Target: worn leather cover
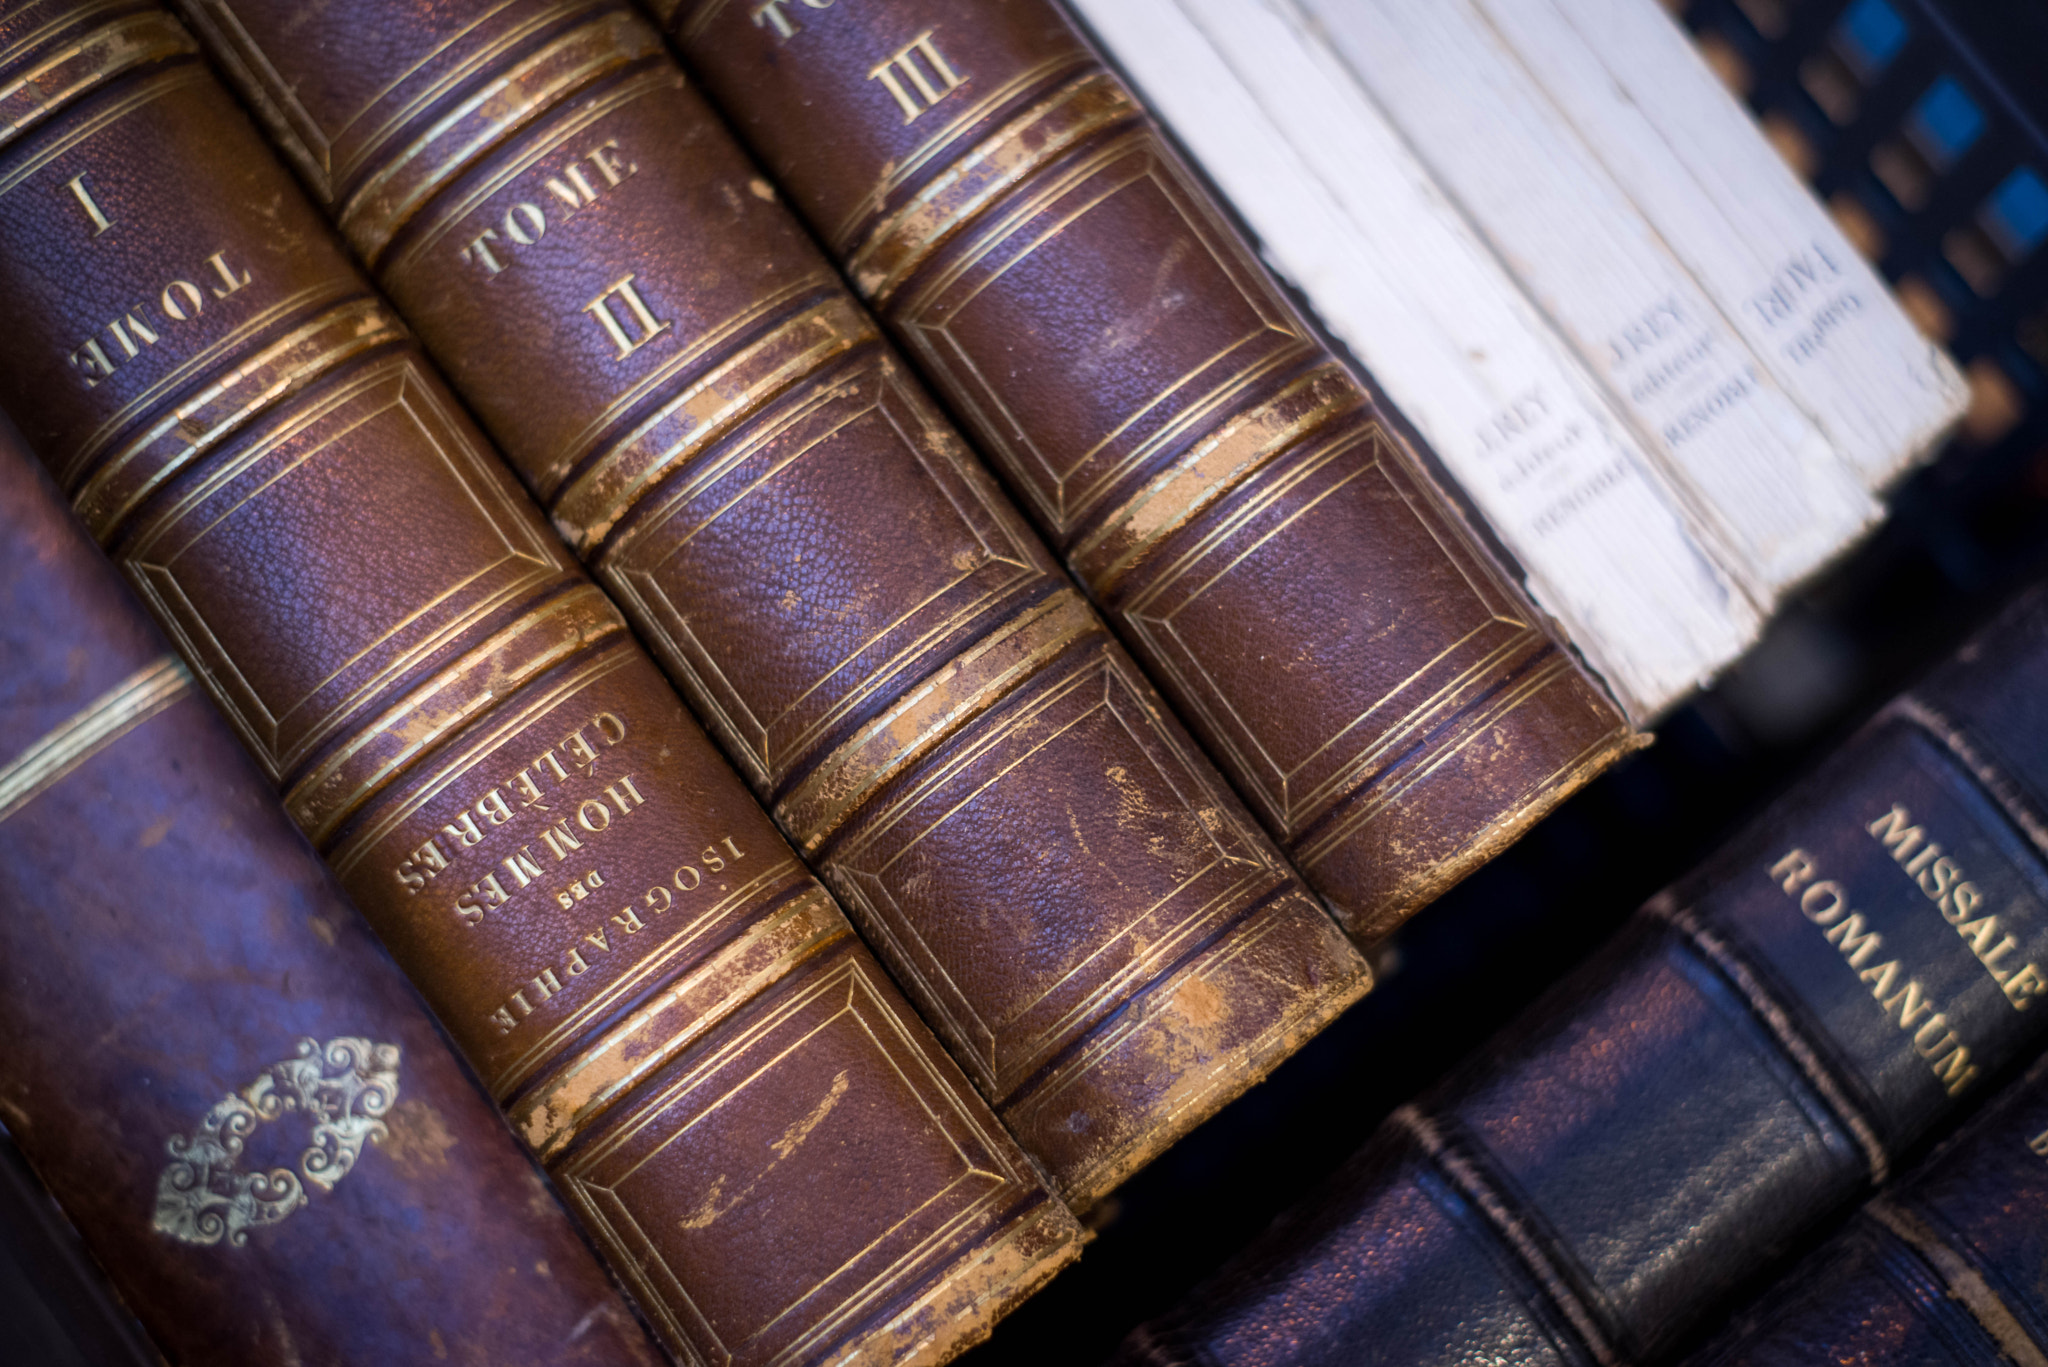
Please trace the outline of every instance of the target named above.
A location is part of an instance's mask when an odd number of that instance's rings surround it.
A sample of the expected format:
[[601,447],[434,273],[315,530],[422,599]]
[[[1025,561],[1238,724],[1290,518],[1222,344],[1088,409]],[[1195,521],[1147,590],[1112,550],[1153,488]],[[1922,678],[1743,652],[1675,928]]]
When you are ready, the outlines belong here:
[[661,1359],[534,1168],[182,666],[67,511],[12,429],[0,420],[0,954],[8,969],[0,1010],[0,1119],[170,1361],[255,1367],[420,1362],[651,1367]]
[[944,399],[1275,837],[1355,935],[1376,938],[1478,866],[1632,744],[1621,714],[1569,655],[1343,366],[1322,345],[1129,94],[1048,0],[655,0],[654,7],[695,73]]
[[[2048,594],[2033,593],[1931,678],[1891,704],[1828,763],[1687,881],[1651,902],[1612,943],[1423,1100],[1398,1112],[1374,1146],[1174,1313],[1138,1332],[1123,1350],[1125,1363],[1330,1364],[1386,1361],[1642,1362],[1662,1354],[1950,1118],[2006,1067],[2041,1049],[2048,1027],[2048,824],[2035,797],[2048,789],[2048,740],[2038,682],[2048,675]],[[1378,1343],[1422,1345],[1383,1360]]]
[[2048,1061],[2042,1061],[1896,1187],[1864,1208],[1845,1231],[1806,1258],[1781,1283],[1690,1359],[1694,1367],[1744,1367],[1817,1362],[1975,1367],[2040,1367],[2048,1362]]
[[886,344],[871,321],[677,71],[652,29],[620,4],[589,0],[373,0],[312,12],[288,0],[205,0],[191,10],[404,314],[797,846],[814,864],[1013,1132],[1075,1206],[1086,1206],[1260,1076],[1368,986],[1367,968]]
[[168,14],[138,3],[37,3],[0,6],[0,277],[11,311],[0,345],[0,394],[77,510],[216,697],[294,816],[432,1007],[673,1351],[689,1360],[938,1360],[972,1340],[1076,1251],[1080,1230],[909,1007],[493,453]]

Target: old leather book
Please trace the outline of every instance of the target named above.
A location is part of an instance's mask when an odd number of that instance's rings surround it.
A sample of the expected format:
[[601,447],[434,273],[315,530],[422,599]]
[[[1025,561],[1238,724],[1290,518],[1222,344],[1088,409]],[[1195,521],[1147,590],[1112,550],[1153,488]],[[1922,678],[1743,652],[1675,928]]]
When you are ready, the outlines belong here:
[[1693,1367],[1763,1367],[1794,1363],[1897,1364],[1918,1367],[2039,1367],[2048,1362],[2048,1061],[2043,1061],[1894,1189],[1864,1207],[1846,1230],[1800,1262],[1786,1278],[1707,1347],[1688,1359]]
[[1419,1103],[1403,1108],[1318,1196],[1302,1203],[1184,1305],[1127,1341],[1122,1363],[1343,1364],[1371,1344],[1379,1362],[1613,1364],[1656,1358],[1922,1140],[2048,1037],[2048,712],[2039,683],[2048,669],[2048,593],[2032,593],[1920,686],[1895,700],[1825,765],[1686,881],[1652,901],[1621,935]]
[[452,0],[429,7],[379,0],[311,12],[286,0],[206,0],[192,12],[357,250],[592,570],[1010,1127],[1073,1205],[1088,1205],[1265,1072],[1368,986],[1365,965],[882,339],[856,301],[681,76],[654,31],[618,0]]
[[1491,856],[1631,744],[1629,728],[1377,412],[1360,383],[1323,347],[1136,103],[1046,0],[886,0],[829,6],[814,0],[661,0],[655,7],[697,75],[933,384],[1263,821],[1354,935],[1377,937]]
[[11,309],[0,343],[0,395],[92,534],[125,571],[313,840],[674,1352],[689,1361],[936,1361],[957,1350],[1075,1253],[1080,1231],[700,730],[599,590],[587,580],[171,17],[150,5],[37,2],[0,7],[0,275]]
[[0,1117],[124,1299],[171,1361],[242,1367],[464,1360],[505,1364],[654,1367],[660,1357],[506,1127],[277,803],[274,793],[102,557],[75,524],[11,427],[0,418],[0,957],[9,965],[0,1013]]

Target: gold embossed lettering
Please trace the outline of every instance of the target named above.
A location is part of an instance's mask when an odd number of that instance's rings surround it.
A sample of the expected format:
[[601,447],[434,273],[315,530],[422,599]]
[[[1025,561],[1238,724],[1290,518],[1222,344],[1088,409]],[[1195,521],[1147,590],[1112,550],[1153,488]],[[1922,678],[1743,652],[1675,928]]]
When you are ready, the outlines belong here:
[[544,236],[548,226],[545,214],[537,204],[522,202],[514,205],[506,213],[503,220],[506,238],[522,246],[532,246]]
[[434,839],[430,839],[406,856],[395,871],[397,877],[414,895],[420,891],[440,872],[448,867],[450,861]]
[[2028,1147],[2039,1156],[2048,1157],[2048,1130],[2028,1140]]
[[175,280],[160,293],[159,306],[164,314],[175,321],[185,321],[203,311],[204,296],[195,284],[184,280]]
[[625,359],[671,328],[671,322],[658,319],[634,287],[635,274],[630,273],[612,283],[581,309],[598,322],[617,349],[616,359]]
[[597,191],[589,182],[579,165],[571,163],[561,175],[548,177],[544,182],[544,188],[572,210],[581,207],[595,200]]
[[503,272],[504,267],[488,244],[498,239],[496,228],[487,228],[460,249],[459,256],[464,262],[479,266],[491,277]]
[[[1810,922],[1826,928],[1825,936],[1869,990],[1884,1016],[1910,1037],[1914,1051],[1926,1061],[1950,1096],[1958,1095],[1979,1074],[1944,1013],[1937,1010],[1929,993],[1895,958],[1867,968],[1864,963],[1882,946],[1882,936],[1868,925],[1863,914],[1850,909],[1848,889],[1833,879],[1814,880],[1818,870],[1812,855],[1795,848],[1771,867],[1770,875]],[[1874,837],[1895,836],[1885,844],[1903,865],[1921,841],[1919,832],[1908,838],[1904,809],[1895,807],[1896,821],[1881,818],[1868,827]]]
[[549,811],[549,809],[537,784],[525,768],[521,770],[506,782],[519,799],[523,810]]
[[207,264],[212,266],[221,283],[212,286],[212,293],[216,299],[226,299],[252,283],[252,275],[245,269],[238,273],[227,264],[224,251],[218,251],[207,258]]
[[1928,838],[1925,828],[1914,824],[1909,810],[1895,802],[1889,811],[1868,823],[1865,830],[1875,837],[1925,897],[1935,905],[2004,993],[2012,1007],[2024,1010],[2048,985],[2048,976],[2033,962],[2016,965],[2003,962],[2018,946],[2011,935],[2003,933],[1998,915],[1975,916],[1983,901],[1983,892],[1968,876],[1960,861]]
[[[933,29],[927,29],[870,71],[867,79],[880,81],[903,111],[905,125],[913,122],[942,98],[963,83],[963,78],[950,67],[933,40]],[[906,89],[903,82],[906,78],[913,89]]]
[[95,338],[90,338],[66,358],[80,373],[87,389],[93,388],[113,372],[113,364]]
[[586,831],[594,834],[606,830],[612,821],[612,809],[596,799],[587,799],[579,804],[576,815],[576,820]]
[[1836,944],[1851,966],[1860,969],[1867,958],[1882,945],[1882,936],[1868,928],[1862,914],[1852,912],[1826,932],[1826,939],[1831,943]]
[[480,843],[483,838],[483,833],[472,814],[465,811],[443,827],[443,833],[447,835],[461,847],[466,848]]
[[[152,317],[147,304],[137,303],[100,327],[99,332],[84,341],[66,357],[88,390],[93,388],[113,374],[118,365],[139,356],[162,340],[164,327],[190,321],[203,311],[205,296],[198,286],[187,279],[173,279],[156,294],[157,313]],[[225,299],[252,282],[247,270],[237,275],[225,260],[224,252],[216,252],[206,260],[223,283],[210,286],[213,297]],[[112,350],[100,340],[101,334],[111,340]]]
[[[588,160],[597,168],[609,187],[616,187],[627,177],[637,172],[637,163],[626,162],[619,152],[617,139],[609,139],[586,154]],[[586,198],[594,198],[593,194]]]
[[541,866],[531,855],[529,846],[523,846],[518,852],[505,858],[501,862],[516,878],[518,888],[522,889],[538,879],[542,872]]
[[[763,0],[750,10],[754,26],[771,29],[781,41],[786,41],[802,30],[785,12],[785,8],[793,0]],[[807,7],[820,10],[830,8],[835,0],[802,0]]]
[[1812,879],[1815,867],[1810,856],[1800,849],[1794,849],[1779,860],[1769,872],[1772,877],[1781,881],[1782,889],[1789,894],[1797,892],[1801,885]]
[[[159,334],[136,316],[133,310],[108,323],[107,328],[128,359],[140,355],[141,349],[137,344],[137,340],[146,345],[155,345],[160,339]],[[136,340],[131,340],[131,332]]]
[[103,211],[94,198],[86,184],[86,173],[81,173],[66,183],[94,226],[92,236],[97,237],[112,227],[114,223]]
[[491,826],[500,825],[511,819],[512,814],[509,806],[499,789],[494,788],[475,804],[475,812],[486,819]]
[[567,819],[563,819],[543,831],[542,838],[558,862],[565,860],[570,851],[581,849],[582,841],[570,831]]

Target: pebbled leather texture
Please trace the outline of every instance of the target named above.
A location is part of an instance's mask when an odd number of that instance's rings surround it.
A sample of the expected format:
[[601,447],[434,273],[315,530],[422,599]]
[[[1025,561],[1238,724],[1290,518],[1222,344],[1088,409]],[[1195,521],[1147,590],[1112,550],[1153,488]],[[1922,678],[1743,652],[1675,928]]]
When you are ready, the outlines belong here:
[[854,5],[663,0],[651,6],[695,73],[1284,850],[1357,938],[1378,938],[1486,860],[1638,740],[1349,375],[1315,336],[1208,194],[1060,10],[1045,0],[892,0]]
[[[545,521],[169,16],[149,5],[34,2],[0,5],[0,91],[16,92],[0,134],[0,275],[18,308],[0,344],[0,395],[76,509],[187,657],[304,829],[515,1125],[672,1352],[760,1363],[795,1351],[868,1362],[931,1362],[956,1352],[1078,1251],[1080,1228],[941,1049]],[[770,1267],[757,1257],[763,1237],[783,1250]]]
[[190,9],[357,250],[685,696],[1018,1138],[1075,1207],[1085,1207],[1265,1073],[1369,986],[1365,965],[989,476],[637,16],[594,0],[382,0],[324,12],[270,0],[205,0]]
[[[0,1003],[0,1111],[12,1136],[169,1360],[255,1367],[432,1361],[651,1367],[661,1358],[536,1171],[210,705],[190,683],[173,684],[160,706],[95,708],[126,681],[169,665],[169,648],[76,524],[9,424],[0,419],[0,932],[0,953],[12,967]],[[228,1207],[233,1177],[286,1168],[305,1200],[278,1220],[233,1235],[154,1228],[164,1178],[210,1111],[309,1041],[352,1039],[396,1047],[396,1093],[372,1104],[380,1131],[327,1190],[299,1172],[317,1118],[300,1111],[254,1127],[243,1155],[213,1182],[215,1214]],[[108,726],[34,780],[21,762],[80,716],[108,718]]]
[[2040,1363],[2048,1354],[2048,1138],[2048,1062],[2038,1062],[1963,1130],[1933,1153],[1895,1187],[1865,1208],[1845,1231],[1807,1257],[1775,1287],[1688,1361],[1698,1367],[1730,1367],[1806,1361],[1820,1348],[1834,1361],[1954,1364]]
[[[1693,875],[1653,901],[1604,950],[1388,1126],[1428,1159],[1410,1174],[1346,1180],[1277,1225],[1164,1322],[1132,1337],[1125,1361],[1172,1361],[1171,1351],[1218,1363],[1326,1364],[1381,1361],[1372,1345],[1391,1334],[1460,1341],[1467,1354],[1529,1361],[1528,1335],[1498,1314],[1502,1296],[1558,1330],[1568,1352],[1602,1363],[1647,1362],[1667,1353],[1806,1237],[2048,1037],[2031,970],[2048,961],[2048,828],[2028,797],[2044,779],[2033,709],[2006,695],[2031,692],[2048,663],[2048,593],[2032,593],[1922,686],[1896,700],[1829,761]],[[1425,1204],[1439,1221],[1476,1208],[1475,1236],[1490,1244],[1497,1275],[1438,1299],[1422,1290],[1431,1258],[1388,1254]],[[1342,1344],[1307,1334],[1238,1349],[1255,1307],[1298,1295],[1328,1298],[1319,1314],[1352,1327]],[[2038,1248],[2013,1263],[2040,1268]]]

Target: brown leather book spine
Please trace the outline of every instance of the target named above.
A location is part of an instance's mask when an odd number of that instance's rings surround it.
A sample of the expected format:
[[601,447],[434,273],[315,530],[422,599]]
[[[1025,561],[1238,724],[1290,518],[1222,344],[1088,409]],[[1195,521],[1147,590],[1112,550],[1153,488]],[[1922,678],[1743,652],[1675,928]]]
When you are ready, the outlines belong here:
[[312,15],[285,0],[211,0],[192,9],[356,248],[575,546],[1008,1124],[1074,1205],[1088,1204],[1256,1079],[1368,986],[1366,967],[879,335],[876,327],[679,73],[651,27],[615,0],[454,0],[431,7],[379,0]]
[[168,14],[138,3],[40,2],[9,9],[0,32],[0,275],[13,313],[0,345],[0,392],[89,529],[152,608],[321,851],[678,1356],[752,1363],[803,1355],[873,1363],[948,1357],[1075,1253],[1080,1231],[918,1019],[541,517]]
[[655,1367],[659,1356],[526,1157],[200,691],[0,418],[0,961],[8,966],[0,1013],[0,1118],[122,1296],[170,1361],[233,1367],[447,1361],[547,1367]]
[[1379,936],[1479,865],[1636,741],[1620,714],[1477,539],[1352,375],[1320,343],[1129,94],[1048,0],[862,0],[654,0],[654,9],[712,95],[948,404],[1289,855],[1357,936]]

